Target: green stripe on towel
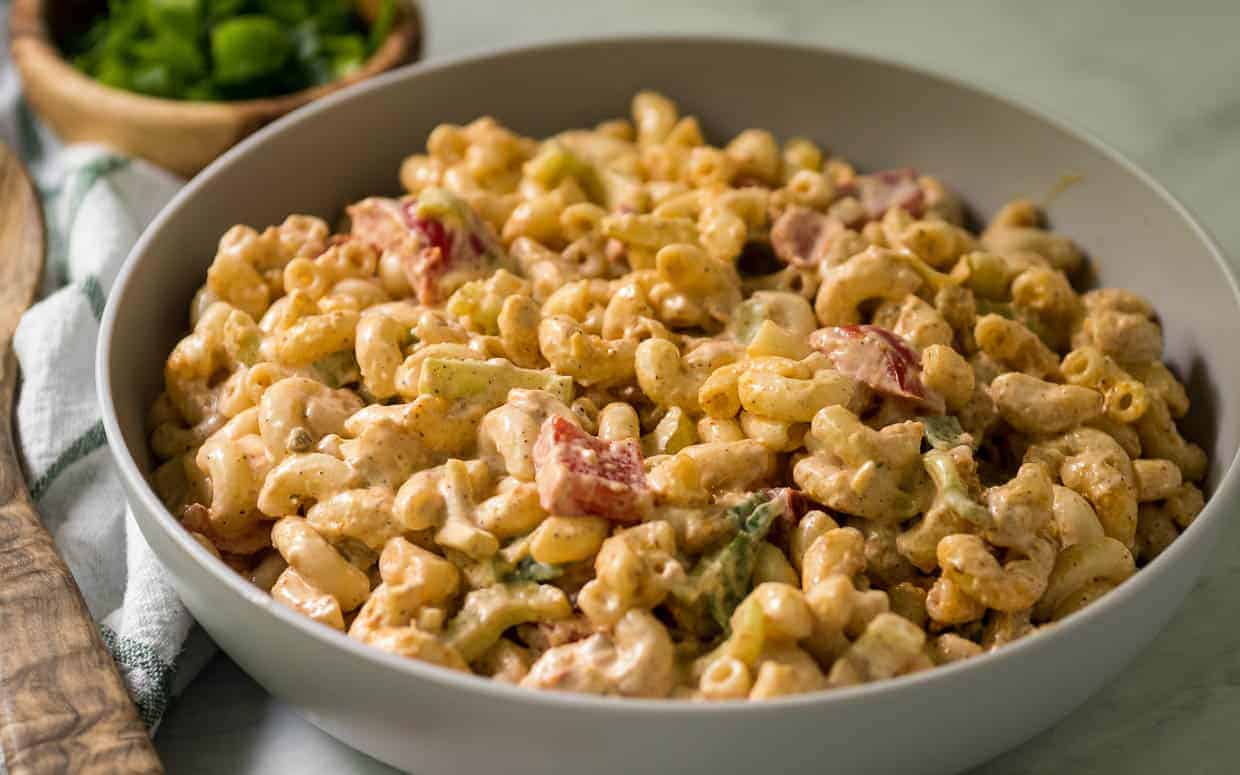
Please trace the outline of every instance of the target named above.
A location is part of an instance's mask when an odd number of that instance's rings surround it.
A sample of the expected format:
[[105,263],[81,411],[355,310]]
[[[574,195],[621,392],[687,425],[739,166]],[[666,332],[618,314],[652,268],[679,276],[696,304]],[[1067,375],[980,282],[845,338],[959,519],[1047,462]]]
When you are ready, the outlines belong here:
[[105,305],[106,299],[100,284],[97,278],[93,276],[88,276],[79,287],[90,305],[92,313],[96,321],[101,320]]
[[102,641],[111,653],[128,685],[141,718],[148,728],[153,727],[162,717],[170,700],[172,683],[175,672],[174,666],[164,661],[151,646],[133,639],[124,637],[106,625],[99,624]]
[[126,168],[131,162],[130,158],[109,154],[92,160],[84,165],[74,173],[76,180],[66,182],[64,187],[71,197],[68,204],[67,217],[64,225],[62,243],[54,255],[54,263],[59,277],[62,283],[68,281],[68,262],[73,228],[84,201],[96,183],[117,171]]
[[34,500],[38,501],[59,475],[72,465],[104,445],[106,440],[101,419],[94,424],[89,429],[76,439],[61,453],[57,457],[47,471],[36,480],[31,487],[31,495]]

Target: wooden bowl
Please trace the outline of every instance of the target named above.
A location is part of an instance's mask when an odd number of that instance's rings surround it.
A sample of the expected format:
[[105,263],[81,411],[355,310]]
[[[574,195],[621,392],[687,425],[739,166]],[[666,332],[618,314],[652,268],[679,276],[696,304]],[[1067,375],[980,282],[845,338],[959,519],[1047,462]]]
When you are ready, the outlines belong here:
[[[402,2],[402,12],[386,40],[358,70],[334,82],[277,97],[231,102],[188,102],[150,97],[108,87],[79,71],[61,55],[58,45],[67,32],[94,16],[101,3],[86,0],[14,0],[10,20],[11,54],[22,78],[25,95],[32,107],[66,142],[99,142],[131,155],[139,156],[182,176],[191,177],[241,139],[279,117],[315,99],[418,58],[421,49],[422,25],[416,1]],[[363,15],[376,4],[362,2]]]

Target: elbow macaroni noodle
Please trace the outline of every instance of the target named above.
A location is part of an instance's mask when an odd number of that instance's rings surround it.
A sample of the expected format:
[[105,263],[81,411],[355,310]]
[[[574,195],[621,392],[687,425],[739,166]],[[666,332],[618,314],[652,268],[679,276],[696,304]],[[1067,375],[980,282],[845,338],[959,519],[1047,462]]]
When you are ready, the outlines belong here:
[[1071,240],[1047,230],[1038,207],[1022,199],[1003,208],[979,235],[963,226],[961,202],[937,179],[900,169],[864,175],[812,141],[749,128],[718,147],[666,96],[642,91],[625,118],[535,141],[487,119],[438,127],[399,170],[406,197],[365,199],[351,206],[342,231],[300,214],[262,231],[238,225],[225,234],[190,313],[192,329],[166,359],[165,390],[149,413],[155,487],[197,542],[285,606],[378,649],[532,688],[717,701],[763,699],[884,679],[970,658],[1055,622],[1104,595],[1165,549],[1204,507],[1205,454],[1176,427],[1190,407],[1185,388],[1161,361],[1164,336],[1149,302],[1125,290],[1073,290],[1084,256]]

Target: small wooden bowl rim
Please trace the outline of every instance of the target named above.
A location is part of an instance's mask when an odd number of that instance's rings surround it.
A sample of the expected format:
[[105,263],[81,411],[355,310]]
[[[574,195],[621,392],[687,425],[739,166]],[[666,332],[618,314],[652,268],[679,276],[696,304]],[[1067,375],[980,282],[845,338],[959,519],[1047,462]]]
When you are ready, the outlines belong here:
[[24,55],[32,60],[30,64],[45,67],[51,76],[66,83],[82,97],[106,102],[118,110],[176,124],[190,125],[242,116],[242,123],[264,123],[328,94],[410,61],[418,56],[421,46],[421,18],[418,3],[403,0],[399,3],[401,11],[394,26],[379,48],[356,70],[334,81],[283,95],[245,100],[212,102],[164,99],[110,87],[83,73],[65,59],[49,32],[45,16],[46,0],[14,0],[10,20],[10,42],[23,41]]

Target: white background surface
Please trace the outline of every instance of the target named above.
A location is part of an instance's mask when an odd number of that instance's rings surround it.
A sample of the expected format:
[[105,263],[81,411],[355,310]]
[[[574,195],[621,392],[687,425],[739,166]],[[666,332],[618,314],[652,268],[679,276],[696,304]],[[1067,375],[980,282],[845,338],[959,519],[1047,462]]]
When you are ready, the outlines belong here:
[[[521,43],[578,36],[646,32],[696,32],[751,35],[811,42],[879,54],[972,81],[1046,109],[1092,131],[1134,158],[1188,204],[1233,256],[1240,254],[1237,184],[1240,163],[1240,2],[1100,2],[1090,3],[825,1],[801,0],[611,2],[431,0],[423,3],[429,35],[427,57],[438,58]],[[1207,574],[1177,617],[1127,673],[1057,727],[976,771],[978,775],[1000,773],[1228,773],[1240,771],[1240,604],[1240,531],[1232,528],[1217,549]],[[197,679],[169,712],[156,741],[170,773],[385,773],[391,770],[319,732],[265,692],[221,654]]]

